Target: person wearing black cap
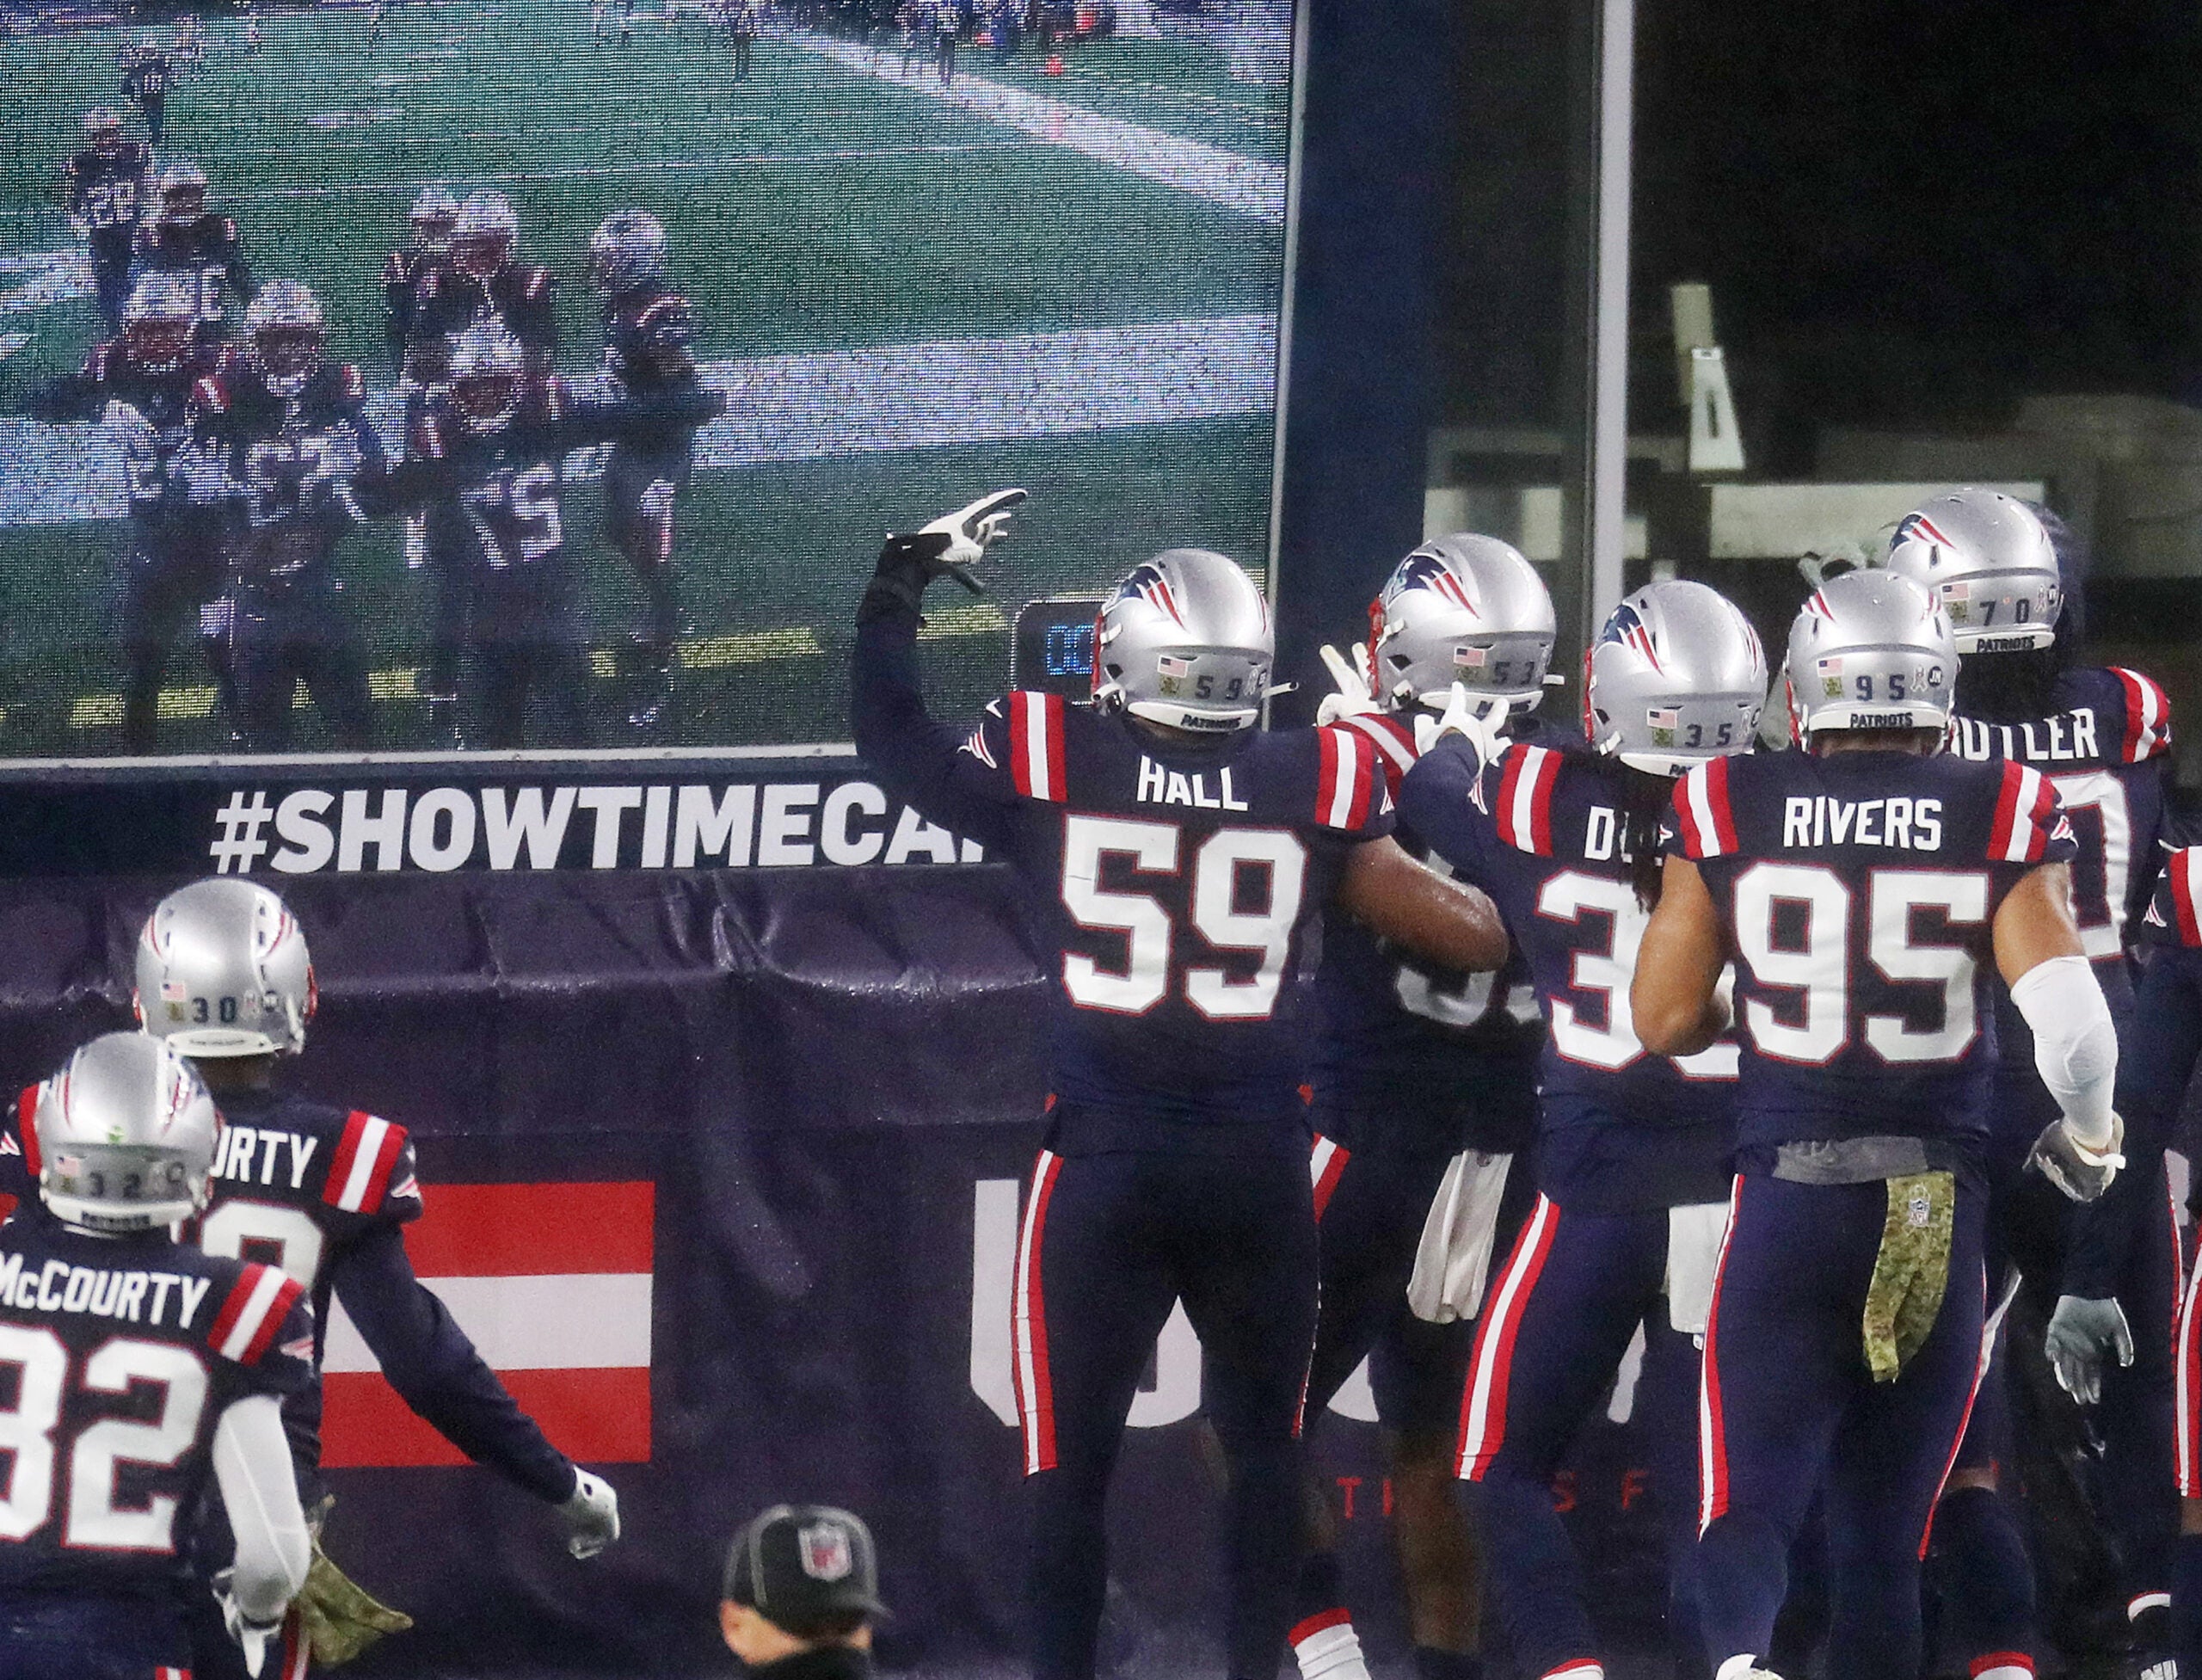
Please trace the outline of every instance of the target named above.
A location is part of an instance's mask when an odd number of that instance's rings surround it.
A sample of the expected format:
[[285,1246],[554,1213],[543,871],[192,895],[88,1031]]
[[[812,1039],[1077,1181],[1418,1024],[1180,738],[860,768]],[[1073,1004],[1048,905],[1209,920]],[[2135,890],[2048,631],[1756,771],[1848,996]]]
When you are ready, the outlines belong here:
[[776,1680],[870,1680],[872,1619],[886,1613],[877,1597],[876,1554],[870,1530],[854,1513],[827,1506],[783,1504],[761,1512],[735,1535],[724,1568],[720,1622],[724,1641],[747,1669]]

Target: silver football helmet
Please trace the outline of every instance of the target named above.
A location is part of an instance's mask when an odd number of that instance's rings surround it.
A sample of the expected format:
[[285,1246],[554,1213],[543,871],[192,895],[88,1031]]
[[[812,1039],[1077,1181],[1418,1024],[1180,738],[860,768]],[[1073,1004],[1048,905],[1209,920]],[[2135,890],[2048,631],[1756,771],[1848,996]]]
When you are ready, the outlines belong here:
[[2052,645],[2063,603],[2062,581],[2053,542],[2039,518],[2027,504],[2002,492],[1965,488],[1933,499],[1899,521],[1891,538],[1884,564],[1932,592],[1947,612],[1959,654],[2028,651]]
[[157,906],[141,933],[136,958],[134,1003],[143,1030],[188,1056],[226,1057],[299,1052],[318,1000],[314,973],[304,932],[280,898],[267,889],[237,877],[214,877],[193,883],[169,895]]
[[1750,748],[1768,689],[1768,671],[1762,644],[1748,618],[1725,598],[1701,582],[1672,580],[1649,583],[1616,606],[1586,657],[1584,705],[1586,732],[1596,751],[1652,774],[1677,778],[1699,764]]
[[308,286],[294,280],[279,279],[268,281],[246,309],[245,329],[269,388],[286,397],[299,397],[322,364],[326,340],[325,317],[322,305]]
[[663,284],[669,272],[669,245],[665,228],[656,215],[639,209],[623,209],[607,216],[590,238],[588,267],[591,281],[607,295],[617,296],[646,285]]
[[1371,606],[1370,654],[1376,698],[1392,710],[1420,704],[1442,709],[1454,684],[1464,685],[1474,697],[1502,699],[1511,712],[1527,712],[1541,703],[1555,636],[1555,616],[1547,588],[1532,564],[1513,546],[1492,537],[1462,532],[1427,541],[1399,563]]
[[408,221],[417,249],[437,254],[447,253],[460,206],[458,200],[446,188],[432,183],[421,189],[409,212]]
[[155,183],[160,223],[187,227],[205,214],[209,181],[206,172],[193,161],[180,159],[169,162],[160,169]]
[[1274,634],[1266,600],[1239,564],[1218,552],[1172,548],[1136,567],[1103,606],[1097,625],[1093,696],[1104,708],[1123,707],[1137,717],[1180,729],[1212,733],[1243,729],[1258,722],[1274,657]]
[[511,260],[516,249],[519,232],[518,216],[507,196],[496,191],[481,191],[470,195],[459,207],[450,237],[450,252],[455,268],[482,280],[492,277]]
[[1842,729],[1944,729],[1952,714],[1959,655],[1948,616],[1928,590],[1900,573],[1877,569],[1850,572],[1828,581],[1811,597],[1792,626],[1785,666],[1793,732],[1808,751],[1816,733]]
[[199,298],[192,279],[173,270],[151,270],[138,278],[125,305],[121,337],[131,360],[151,372],[172,372],[180,366],[190,351],[198,321]]
[[133,1032],[113,1032],[88,1043],[37,1090],[34,1117],[41,1197],[51,1213],[67,1224],[109,1234],[143,1231],[169,1226],[203,1210],[221,1119],[206,1088],[187,1060],[170,1045]]
[[475,433],[495,433],[511,423],[518,411],[525,382],[525,356],[518,340],[494,320],[472,324],[452,339],[448,374],[450,400],[464,425]]

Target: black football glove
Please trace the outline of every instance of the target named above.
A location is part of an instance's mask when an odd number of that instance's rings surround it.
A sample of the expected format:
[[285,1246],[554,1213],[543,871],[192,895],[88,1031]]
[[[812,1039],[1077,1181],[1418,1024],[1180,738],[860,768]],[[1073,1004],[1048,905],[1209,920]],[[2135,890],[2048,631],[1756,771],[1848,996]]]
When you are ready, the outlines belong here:
[[925,587],[938,577],[950,576],[975,595],[985,593],[983,586],[968,569],[983,557],[987,548],[1004,536],[1010,514],[1028,497],[1024,489],[1007,489],[988,495],[907,535],[889,535],[883,549],[858,616],[860,624],[889,612],[919,612]]

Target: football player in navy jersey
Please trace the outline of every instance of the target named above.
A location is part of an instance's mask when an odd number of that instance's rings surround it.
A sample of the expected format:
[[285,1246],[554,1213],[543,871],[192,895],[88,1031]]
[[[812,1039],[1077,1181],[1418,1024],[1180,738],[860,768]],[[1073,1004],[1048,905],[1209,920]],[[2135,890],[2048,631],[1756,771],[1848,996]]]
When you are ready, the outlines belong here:
[[[1741,1049],[1736,1185],[1706,1335],[1701,1399],[1701,1604],[1707,1652],[1721,1680],[1760,1674],[1785,1591],[1788,1549],[1816,1493],[1825,1499],[1830,1599],[1829,1680],[1873,1680],[1918,1671],[1921,1561],[1992,1338],[1983,1265],[1996,1043],[1991,980],[1999,973],[2033,1032],[2035,1062],[2058,1108],[2032,1149],[2039,1168],[2076,1199],[2100,1195],[2121,1163],[2113,1095],[2118,1040],[2071,911],[2068,866],[2077,850],[2052,785],[2026,764],[1942,754],[1957,675],[1957,649],[1941,604],[1909,578],[1875,569],[1824,584],[1793,625],[1785,670],[1799,752],[1719,759],[1688,774],[1674,794],[1677,833],[1629,992],[1636,1036],[1648,1049],[1676,1056],[1703,1052],[1734,1025]],[[1733,1012],[1719,982],[1733,963]]]
[[558,344],[554,278],[546,268],[518,259],[519,219],[511,200],[502,193],[487,191],[472,194],[458,206],[451,227],[447,262],[426,266],[414,277],[412,329],[415,335],[453,338],[473,325],[494,321],[521,344],[531,375],[548,375],[554,363]]
[[449,268],[451,240],[459,209],[458,200],[444,187],[432,183],[420,191],[408,213],[412,243],[390,253],[383,274],[385,335],[393,371],[421,385],[441,382],[449,349],[441,334],[423,329],[420,300],[426,275]]
[[[687,484],[693,460],[695,427],[690,424],[635,436],[612,446],[604,471],[605,533],[633,572],[646,600],[646,623],[635,642],[651,668],[652,689],[629,720],[634,727],[647,730],[661,722],[671,701],[680,614],[674,568],[675,505]],[[625,392],[697,392],[701,384],[694,356],[695,327],[688,299],[670,286],[668,242],[661,221],[648,212],[629,209],[609,215],[591,237],[589,276],[602,295],[606,377]]]
[[[2173,1136],[2202,1048],[2202,847],[2183,847],[2168,856],[2142,930],[2150,954],[2138,989],[2119,1068],[2118,1108],[2127,1123],[2127,1152],[2136,1173],[2144,1173],[2156,1165]],[[2197,1266],[2187,1282],[2175,1328],[2176,1412],[2175,1484],[2181,1500],[2169,1615],[2173,1668],[2143,1670],[2143,1680],[2175,1680],[2176,1674],[2202,1674],[2202,1266]]]
[[119,330],[130,287],[130,273],[135,239],[149,195],[151,154],[148,145],[124,138],[121,116],[108,108],[87,112],[83,123],[88,145],[71,157],[65,169],[65,209],[71,221],[86,237],[98,311],[108,333]]
[[125,48],[118,57],[118,65],[123,71],[121,94],[140,109],[151,145],[160,146],[164,134],[166,98],[181,77],[169,55],[157,35],[149,33],[138,45]]
[[[2166,812],[2172,720],[2164,691],[2137,671],[2081,665],[2083,598],[2076,575],[2078,552],[2029,503],[1977,488],[1934,497],[1898,525],[1885,563],[1934,592],[1949,612],[1960,658],[1951,751],[1968,759],[2026,762],[2057,787],[2079,846],[2072,865],[2076,920],[2113,1018],[2124,1030],[2134,994],[2125,952],[2128,924],[2150,903]],[[2169,1328],[2179,1290],[2180,1258],[2162,1215],[2167,1192],[2159,1156],[2144,1160],[2076,1219],[2042,1179],[2022,1173],[2030,1144],[2057,1109],[2035,1072],[2025,1021],[1999,991],[1988,1254],[1991,1293],[2016,1270],[2051,1322],[2050,1342],[2060,1381],[2098,1396],[2104,1452],[2096,1477],[2096,1507],[2116,1541],[2125,1609],[2141,1652],[2162,1650],[2176,1517],[2171,1493],[2172,1366]],[[2012,1457],[2005,1357],[1996,1354],[1935,1526],[1951,1630],[1966,1658],[2031,1654],[2035,1639],[2033,1576],[2014,1511],[1997,1491],[1999,1462]]]
[[1328,904],[1455,971],[1496,969],[1507,945],[1489,902],[1418,865],[1392,840],[1389,793],[1370,737],[1343,727],[1267,734],[1258,728],[1274,649],[1266,602],[1236,563],[1208,551],[1172,549],[1134,569],[1099,614],[1092,704],[1021,691],[991,706],[974,730],[938,724],[926,714],[915,664],[920,599],[928,581],[979,557],[1024,493],[1000,492],[886,545],[860,609],[852,677],[855,741],[884,783],[918,809],[1009,862],[1029,895],[1056,986],[1049,1025],[1053,1110],[1024,1217],[1015,1287],[1014,1368],[1034,1518],[1030,1589],[1034,1671],[1045,1680],[1089,1680],[1107,1580],[1103,1508],[1110,1470],[1144,1364],[1178,1298],[1205,1345],[1207,1410],[1230,1465],[1225,1542],[1229,1583],[1228,1673],[1237,1680],[1270,1680],[1282,1652],[1300,1548],[1300,1417],[1316,1315],[1317,1248],[1307,1111],[1299,1092],[1312,1014],[1300,971],[1305,939]]
[[[133,994],[145,1031],[188,1057],[221,1106],[228,1141],[214,1159],[210,1202],[199,1231],[208,1254],[270,1256],[311,1298],[318,1327],[311,1345],[314,1380],[284,1406],[299,1493],[310,1505],[321,1503],[319,1370],[332,1296],[340,1301],[392,1386],[409,1406],[467,1455],[560,1510],[575,1556],[593,1557],[619,1535],[617,1498],[608,1483],[574,1465],[520,1408],[442,1305],[414,1276],[401,1232],[423,1209],[411,1143],[403,1125],[285,1092],[274,1080],[280,1062],[301,1051],[317,998],[304,930],[274,893],[234,877],[204,880],[167,896],[151,914],[138,945]],[[194,1629],[199,1680],[225,1680],[221,1648],[206,1626]],[[209,1573],[223,1562],[223,1536],[202,1535],[198,1562]],[[298,1661],[296,1623],[286,1628],[286,1651]]]
[[184,277],[163,273],[144,275],[133,286],[120,335],[93,349],[79,372],[52,381],[33,396],[33,415],[57,424],[100,419],[121,458],[128,510],[128,537],[120,569],[119,642],[125,668],[121,736],[127,751],[151,754],[156,744],[158,698],[171,647],[178,635],[221,587],[222,488],[220,469],[197,445],[188,420],[190,396],[198,380],[217,367],[215,353],[195,339],[195,297]]
[[[1449,1181],[1467,1217],[1445,1228],[1425,1273],[1442,1273],[1444,1250],[1503,1250],[1534,1197],[1528,1172],[1510,1170],[1535,1134],[1535,1067],[1544,1025],[1519,951],[1498,975],[1437,971],[1346,918],[1327,926],[1314,988],[1321,1019],[1310,1075],[1313,1124],[1328,1148],[1317,1198],[1321,1216],[1321,1305],[1307,1403],[1313,1420],[1367,1357],[1388,1468],[1393,1526],[1421,1680],[1464,1680],[1479,1671],[1477,1582],[1483,1568],[1453,1486],[1453,1443],[1473,1305],[1435,1291],[1410,1308],[1408,1294],[1434,1198]],[[1547,732],[1536,717],[1554,636],[1553,608],[1541,577],[1518,551],[1492,538],[1462,532],[1423,545],[1399,563],[1371,606],[1369,636],[1348,660],[1326,649],[1340,690],[1321,702],[1317,720],[1366,735],[1394,795],[1458,681],[1504,705],[1515,735],[1541,740]],[[1323,1516],[1301,1573],[1290,1640],[1304,1679],[1360,1680],[1367,1671],[1343,1591],[1335,1520],[1325,1502],[1310,1501]],[[1393,836],[1418,858],[1428,849],[1402,822]]]
[[1647,1348],[1636,1411],[1648,1423],[1670,1537],[1670,1628],[1678,1644],[1695,1634],[1695,1335],[1701,1333],[1729,1176],[1737,1050],[1720,1043],[1679,1062],[1647,1053],[1632,1029],[1626,986],[1657,890],[1661,815],[1677,775],[1751,748],[1768,685],[1763,652],[1744,614],[1704,584],[1665,581],[1642,588],[1615,608],[1585,662],[1587,747],[1518,743],[1492,753],[1473,735],[1435,742],[1402,785],[1402,815],[1461,875],[1491,892],[1530,968],[1552,1029],[1541,1069],[1536,1206],[1492,1287],[1459,1407],[1459,1474],[1473,1483],[1489,1535],[1496,1606],[1517,1658],[1531,1673],[1596,1680],[1604,1673],[1577,1560],[1549,1493],[1565,1453],[1614,1380],[1640,1326]]
[[[0,1669],[12,1680],[188,1680],[192,1657],[177,1607],[189,1521],[212,1475],[236,1542],[218,1591],[216,1635],[247,1673],[261,1671],[270,1634],[307,1575],[310,1539],[291,1471],[280,1406],[308,1383],[315,1326],[301,1286],[275,1267],[177,1245],[170,1231],[206,1206],[213,1159],[227,1138],[208,1093],[183,1056],[138,1034],[117,1032],[81,1047],[51,1080],[26,1092],[10,1128],[20,1130],[22,1203],[0,1230],[0,1368],[8,1399],[0,1425],[10,1464],[0,1532]],[[216,1600],[200,1586],[187,1589],[215,1613]]]
[[192,289],[198,337],[204,342],[218,341],[226,333],[225,298],[230,294],[248,304],[259,289],[244,255],[236,222],[207,208],[208,176],[198,164],[180,158],[163,165],[157,178],[155,217],[138,230],[132,270],[136,277],[155,273],[172,275]]
[[194,385],[190,419],[195,433],[223,457],[229,485],[228,588],[202,614],[202,630],[233,684],[237,734],[251,751],[284,751],[292,740],[295,687],[304,681],[337,749],[364,752],[373,744],[366,660],[344,600],[333,557],[340,541],[380,505],[388,465],[366,413],[365,385],[356,367],[325,360],[326,330],[321,305],[304,284],[280,279],[268,283],[247,311],[246,354],[234,354]]

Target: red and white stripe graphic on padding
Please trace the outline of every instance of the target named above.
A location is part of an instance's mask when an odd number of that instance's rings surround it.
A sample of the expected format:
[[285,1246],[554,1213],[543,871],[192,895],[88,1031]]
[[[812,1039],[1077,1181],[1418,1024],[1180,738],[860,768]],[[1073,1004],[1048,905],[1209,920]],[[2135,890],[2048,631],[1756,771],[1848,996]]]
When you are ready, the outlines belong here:
[[1362,712],[1340,719],[1338,727],[1349,728],[1366,736],[1377,748],[1393,788],[1418,760],[1413,731],[1400,721],[1382,714]]
[[343,1211],[371,1215],[378,1211],[389,1187],[389,1176],[407,1135],[403,1129],[381,1117],[356,1110],[348,1116],[346,1129],[333,1155],[323,1200]]
[[1560,754],[1543,748],[1526,744],[1512,749],[1504,760],[1495,816],[1501,838],[1518,850],[1542,857],[1552,854],[1550,807],[1552,792],[1561,762]]
[[263,1357],[302,1292],[301,1286],[286,1277],[278,1267],[249,1264],[229,1292],[207,1334],[207,1344],[222,1357],[246,1366],[255,1363]]
[[1022,1432],[1025,1474],[1032,1474],[1056,1467],[1056,1452],[1042,1271],[1042,1254],[1048,1205],[1061,1166],[1061,1159],[1043,1149],[1036,1160],[1018,1246],[1012,1304],[1012,1379]]
[[1733,853],[1738,848],[1729,788],[1729,760],[1724,756],[1697,766],[1684,777],[1675,803],[1688,858],[1702,858]]
[[1558,1206],[1540,1194],[1532,1215],[1516,1241],[1497,1290],[1488,1304],[1478,1333],[1463,1400],[1455,1474],[1462,1480],[1479,1480],[1503,1443],[1511,1360],[1522,1315],[1551,1248],[1561,1215]]
[[1314,1137],[1311,1155],[1311,1172],[1314,1216],[1319,1222],[1350,1158],[1350,1152],[1333,1140],[1319,1134]]
[[2055,790],[2045,778],[2028,766],[2007,761],[1987,850],[1990,859],[2011,863],[2037,862],[2045,852],[2048,838],[2045,824],[2055,803]]
[[1013,784],[1020,796],[1059,803],[1067,798],[1063,731],[1063,701],[1061,696],[1020,690],[1010,694],[1010,760]]
[[2167,873],[2180,943],[2188,947],[2202,946],[2202,847],[2183,847],[2173,852],[2167,864]]
[[2170,705],[2166,692],[2147,675],[2125,668],[2110,668],[2125,692],[2125,720],[2121,750],[2123,762],[2139,763],[2168,751],[2171,742]]
[[1314,813],[1316,822],[1332,829],[1350,832],[1364,827],[1375,808],[1378,772],[1376,750],[1364,736],[1334,725],[1317,730],[1319,759]]
[[2176,1345],[2175,1399],[2176,1414],[2175,1468],[2180,1492],[2187,1498],[2202,1498],[2202,1311],[2198,1310],[2198,1295],[2202,1295],[2202,1263],[2198,1263],[2188,1280],[2180,1314]]
[[[650,1457],[654,1185],[647,1182],[434,1185],[421,1220],[405,1228],[408,1252],[424,1284],[440,1299],[514,1398],[561,1449],[583,1462],[645,1462]],[[465,1457],[407,1407],[383,1377],[373,1357],[339,1306],[332,1310],[324,1367],[323,1463],[335,1467],[459,1464]]]
[[1735,1228],[1744,1180],[1740,1174],[1732,1182],[1728,1220],[1718,1259],[1701,1359],[1699,1413],[1700,1480],[1699,1529],[1700,1535],[1727,1509],[1727,1477],[1724,1421],[1717,1363],[1717,1331],[1721,1283]]

